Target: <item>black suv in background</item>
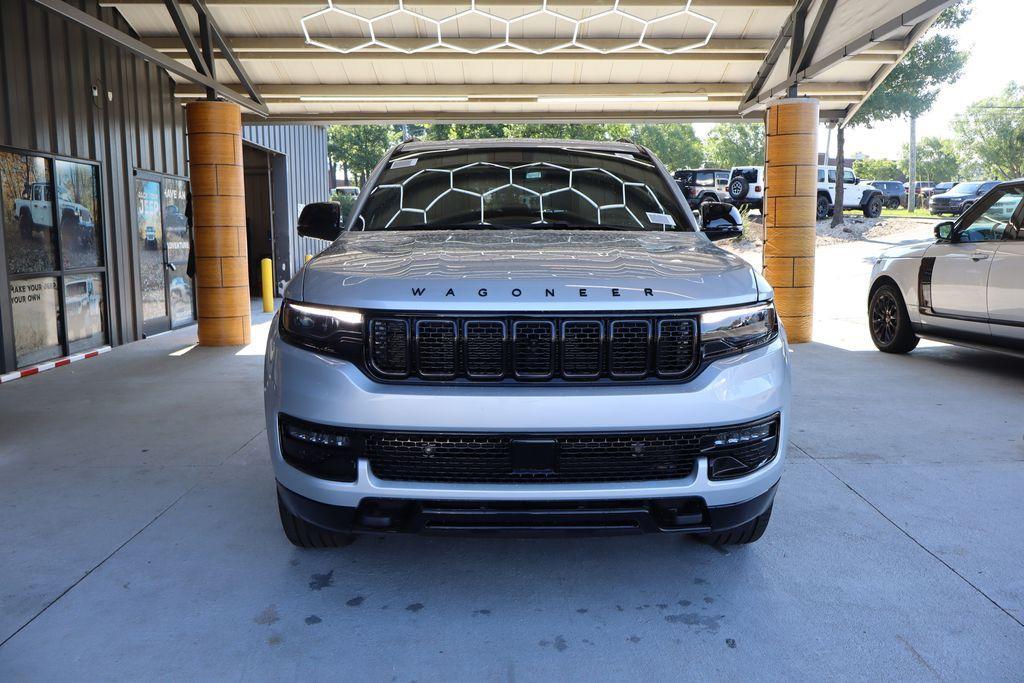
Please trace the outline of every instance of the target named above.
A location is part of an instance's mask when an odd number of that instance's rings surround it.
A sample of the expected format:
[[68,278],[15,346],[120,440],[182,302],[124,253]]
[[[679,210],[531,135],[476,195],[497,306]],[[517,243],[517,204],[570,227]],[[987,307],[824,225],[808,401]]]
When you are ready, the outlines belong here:
[[999,185],[998,181],[975,181],[959,183],[945,193],[932,195],[930,199],[929,208],[931,214],[936,215],[950,214],[959,215],[967,211],[973,204],[990,190]]
[[694,208],[706,202],[730,202],[728,190],[729,171],[724,169],[702,168],[700,169],[681,169],[674,172],[673,176],[683,193],[690,207]]
[[871,180],[873,181],[865,181],[882,192],[883,200],[883,204],[886,208],[895,209],[905,204],[906,198],[903,182],[893,181]]

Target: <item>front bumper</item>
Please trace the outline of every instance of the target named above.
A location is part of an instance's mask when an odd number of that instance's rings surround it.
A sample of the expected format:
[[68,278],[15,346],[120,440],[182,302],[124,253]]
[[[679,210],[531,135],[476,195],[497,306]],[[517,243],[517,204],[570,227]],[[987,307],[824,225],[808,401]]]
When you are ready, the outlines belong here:
[[[273,324],[267,350],[265,381],[265,407],[272,462],[281,490],[302,499],[337,508],[342,517],[359,509],[364,500],[552,503],[556,502],[639,501],[645,505],[661,499],[693,499],[708,511],[753,501],[773,490],[781,475],[789,432],[790,371],[784,334],[770,344],[745,354],[714,362],[692,381],[680,384],[593,385],[564,383],[532,386],[482,385],[425,386],[375,383],[349,362],[303,350],[281,342]],[[682,429],[737,424],[781,414],[778,455],[770,462],[747,476],[721,481],[709,480],[707,460],[699,457],[689,477],[671,480],[604,483],[475,484],[390,481],[375,477],[366,459],[359,459],[355,483],[314,478],[284,462],[277,433],[280,413],[315,423],[358,429],[462,433],[627,432]],[[305,517],[300,507],[292,512]]]

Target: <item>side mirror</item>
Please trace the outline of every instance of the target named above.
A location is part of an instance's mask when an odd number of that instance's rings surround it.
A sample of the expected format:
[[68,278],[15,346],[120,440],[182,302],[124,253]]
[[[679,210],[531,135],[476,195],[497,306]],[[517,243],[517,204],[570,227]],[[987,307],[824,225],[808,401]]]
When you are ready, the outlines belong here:
[[318,202],[305,205],[299,217],[297,231],[300,236],[333,241],[340,235],[342,229],[341,216],[341,208],[339,204],[334,202]]
[[742,218],[736,207],[730,204],[719,202],[706,202],[700,205],[700,222],[702,230],[707,237],[713,241],[733,238],[741,236],[743,231]]
[[936,238],[943,241],[951,241],[953,236],[953,231],[954,223],[951,221],[947,221],[935,225],[934,232]]

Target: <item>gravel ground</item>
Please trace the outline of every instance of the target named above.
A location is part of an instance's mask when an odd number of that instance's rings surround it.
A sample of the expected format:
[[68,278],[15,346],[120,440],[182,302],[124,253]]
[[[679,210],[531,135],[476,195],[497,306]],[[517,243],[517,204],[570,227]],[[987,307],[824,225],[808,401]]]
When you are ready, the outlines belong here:
[[[921,228],[922,221],[914,219],[881,217],[873,219],[860,216],[846,216],[844,225],[835,228],[831,228],[831,218],[816,223],[817,247],[876,238]],[[721,243],[723,247],[731,251],[738,252],[762,249],[763,243],[763,227],[760,215],[747,216],[744,237]]]

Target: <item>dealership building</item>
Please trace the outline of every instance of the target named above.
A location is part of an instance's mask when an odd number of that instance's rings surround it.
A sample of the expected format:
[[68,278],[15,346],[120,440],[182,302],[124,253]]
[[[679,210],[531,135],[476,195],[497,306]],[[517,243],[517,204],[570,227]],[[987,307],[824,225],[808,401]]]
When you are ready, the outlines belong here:
[[[0,373],[56,359],[127,342],[196,322],[196,286],[187,266],[192,242],[186,215],[190,190],[189,154],[184,107],[166,70],[36,3],[17,0],[4,3],[0,18],[0,219],[3,235],[0,252]],[[327,156],[325,127],[317,124],[272,125],[254,122],[241,128],[241,174],[244,185],[245,272],[238,275],[248,291],[259,292],[259,260],[272,257],[278,287],[288,280],[317,246],[297,236],[294,223],[301,205],[327,199],[330,166]],[[75,6],[118,31],[133,31],[116,9],[88,0]]]
[[550,3],[498,0],[482,5],[433,0],[423,6],[382,6],[379,0],[5,0],[0,17],[0,224],[0,373],[135,340],[198,321],[199,344],[247,344],[252,294],[258,291],[260,260],[271,257],[277,291],[319,246],[295,234],[296,217],[303,204],[327,199],[330,175],[325,128],[328,123],[698,121],[752,120],[766,123],[764,269],[793,342],[810,339],[813,300],[816,134],[819,121],[842,127],[952,0],[648,0],[603,6],[568,0]]

